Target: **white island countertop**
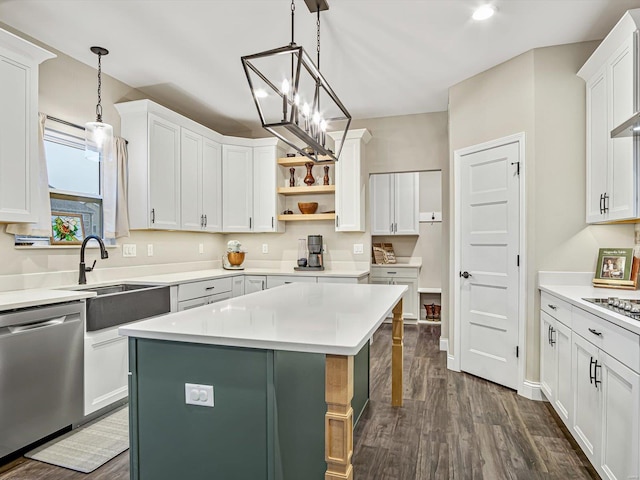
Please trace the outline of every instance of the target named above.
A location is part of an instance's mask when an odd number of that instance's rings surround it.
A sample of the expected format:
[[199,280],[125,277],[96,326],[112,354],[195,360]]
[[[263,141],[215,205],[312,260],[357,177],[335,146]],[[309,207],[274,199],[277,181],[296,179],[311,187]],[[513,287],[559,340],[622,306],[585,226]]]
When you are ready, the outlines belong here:
[[271,289],[192,309],[166,315],[120,327],[119,334],[130,337],[227,346],[341,355],[356,355],[389,314],[407,289],[404,285],[334,284],[294,283]]

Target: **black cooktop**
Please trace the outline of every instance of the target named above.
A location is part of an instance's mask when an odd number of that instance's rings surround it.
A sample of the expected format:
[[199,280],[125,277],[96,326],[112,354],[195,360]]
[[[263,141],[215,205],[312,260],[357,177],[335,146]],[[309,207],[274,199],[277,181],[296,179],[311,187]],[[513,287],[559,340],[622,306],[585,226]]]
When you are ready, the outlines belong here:
[[601,307],[631,318],[640,321],[640,300],[636,299],[623,299],[616,297],[609,297],[607,298],[582,298],[584,300],[597,305]]

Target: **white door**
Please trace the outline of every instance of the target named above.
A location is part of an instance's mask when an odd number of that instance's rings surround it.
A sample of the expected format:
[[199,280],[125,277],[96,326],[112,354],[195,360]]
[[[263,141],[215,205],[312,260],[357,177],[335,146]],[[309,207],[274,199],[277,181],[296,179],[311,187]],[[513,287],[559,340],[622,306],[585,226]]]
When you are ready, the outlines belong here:
[[370,197],[371,235],[391,235],[393,232],[393,194],[393,174],[375,174],[370,176]]
[[149,114],[149,203],[151,208],[150,217],[150,228],[165,229],[180,229],[181,225],[180,218],[180,138],[181,134],[179,126],[152,114]]
[[[580,336],[574,333],[572,337],[573,375],[572,381],[573,385],[573,405],[574,413],[572,429],[579,444],[590,461],[594,464],[598,462],[601,439],[600,393],[594,379],[594,372],[599,353],[598,348]],[[597,378],[601,380],[601,372],[596,372]]]
[[203,221],[201,209],[202,186],[201,173],[202,149],[202,136],[194,133],[182,127],[181,132],[181,225],[183,230],[191,230],[198,231],[203,228]]
[[222,163],[221,144],[204,137],[203,142],[202,167],[202,212],[204,216],[204,230],[211,232],[220,232],[222,229]]
[[253,230],[253,147],[223,145],[222,156],[222,165],[224,181],[223,190],[223,232],[249,232]]
[[514,389],[518,385],[519,283],[518,273],[519,235],[519,177],[516,163],[520,161],[519,154],[519,142],[515,142],[462,156],[460,166],[460,271],[459,311],[461,330],[461,370]]
[[552,403],[555,401],[557,380],[557,367],[556,363],[557,359],[555,342],[553,335],[554,328],[556,325],[557,321],[546,313],[541,311],[540,316],[541,335],[540,338],[540,385],[543,392],[547,399]]
[[395,209],[394,234],[399,235],[419,235],[419,175],[416,171],[407,173],[398,173],[394,175],[394,207]]

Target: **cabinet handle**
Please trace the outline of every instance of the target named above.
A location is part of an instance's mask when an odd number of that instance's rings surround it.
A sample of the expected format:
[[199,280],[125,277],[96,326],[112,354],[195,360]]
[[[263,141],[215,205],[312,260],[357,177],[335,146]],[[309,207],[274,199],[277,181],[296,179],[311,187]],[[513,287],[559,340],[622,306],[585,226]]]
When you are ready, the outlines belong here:
[[592,328],[587,329],[593,334],[597,336],[602,337],[602,332],[600,332]]
[[608,201],[609,197],[605,191],[603,198],[603,203],[604,207],[603,209],[604,213],[608,213],[609,208],[608,205]]
[[590,357],[590,372],[589,370],[590,378],[590,382],[592,385],[595,378],[595,376],[593,372],[594,371],[593,367],[595,363],[596,364],[598,363],[594,361],[593,357]]
[[208,223],[207,216],[208,215],[204,215],[204,227],[206,228]]
[[390,233],[393,233],[393,223],[391,223],[390,226]]
[[154,207],[151,211],[151,222],[152,224],[155,223],[155,211]]
[[603,194],[601,194],[599,204],[600,214],[602,214],[604,213],[603,208],[603,204],[604,198]]
[[336,227],[339,227],[339,215],[336,214]]
[[595,361],[594,372],[594,382],[596,390],[599,387],[597,386],[603,382],[596,377],[598,377],[597,373],[598,371],[597,369],[602,367],[603,366],[599,365],[597,360]]
[[206,287],[205,290],[209,291],[215,289],[215,286],[209,286],[211,287]]
[[557,307],[556,305],[548,304],[548,307],[555,311],[556,309],[557,311]]
[[272,215],[272,228],[274,228],[274,218]]
[[548,344],[551,345],[551,328],[552,328],[550,324],[548,327]]
[[554,341],[553,334],[555,333],[555,329],[552,327],[550,327],[550,344],[551,346],[555,345],[556,341],[555,339]]
[[265,283],[263,279],[261,282],[261,290],[264,290],[265,288]]
[[394,233],[397,233],[397,223],[394,223]]
[[252,217],[250,217],[249,220],[249,229],[253,228],[252,227]]
[[387,271],[387,274],[397,274],[397,272],[395,271]]
[[200,220],[200,225],[202,229],[204,226],[204,217],[205,216],[201,215]]

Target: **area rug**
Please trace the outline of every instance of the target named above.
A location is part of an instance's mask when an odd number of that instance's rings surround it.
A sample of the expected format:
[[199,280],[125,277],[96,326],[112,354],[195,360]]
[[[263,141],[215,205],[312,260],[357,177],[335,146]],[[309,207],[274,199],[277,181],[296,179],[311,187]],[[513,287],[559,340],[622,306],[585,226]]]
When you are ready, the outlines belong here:
[[26,457],[46,463],[63,467],[84,473],[90,473],[105,463],[129,448],[128,421],[128,405],[120,409],[53,440],[25,454]]

